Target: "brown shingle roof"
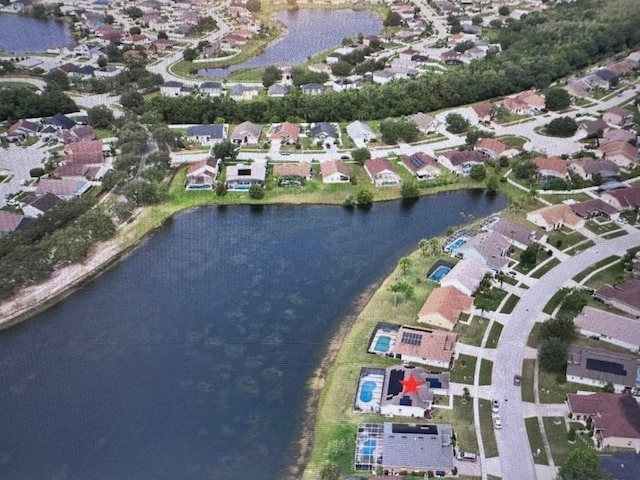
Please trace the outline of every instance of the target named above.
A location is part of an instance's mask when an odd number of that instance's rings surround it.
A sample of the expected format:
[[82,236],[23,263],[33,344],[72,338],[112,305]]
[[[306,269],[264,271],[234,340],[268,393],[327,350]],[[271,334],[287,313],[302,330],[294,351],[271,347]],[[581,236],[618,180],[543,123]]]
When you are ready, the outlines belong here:
[[350,176],[350,171],[348,167],[344,161],[340,160],[331,161],[323,162],[321,167],[321,171],[323,178],[331,175],[335,173],[339,173],[346,176]]
[[640,279],[630,279],[614,286],[606,285],[599,288],[596,293],[598,297],[605,299],[612,299],[618,301],[636,309],[640,311]]
[[372,177],[386,170],[388,171],[395,172],[394,168],[390,161],[386,158],[376,158],[374,159],[370,159],[365,161],[364,167]]
[[284,177],[291,176],[308,178],[311,174],[311,165],[308,163],[301,163],[293,164],[290,163],[286,164],[274,164],[274,175],[278,177]]
[[568,395],[568,403],[571,412],[575,414],[586,414],[592,417],[595,429],[599,430],[603,437],[640,438],[640,407],[633,397],[626,394],[597,393],[588,395]]
[[420,311],[418,316],[423,316],[431,314],[439,314],[453,324],[456,323],[461,313],[469,310],[473,302],[472,298],[461,292],[453,286],[440,287],[433,290],[431,294],[427,299]]
[[494,138],[488,137],[483,137],[478,140],[475,146],[476,149],[484,149],[489,150],[493,152],[498,155],[500,155],[506,151],[512,149],[510,146]]

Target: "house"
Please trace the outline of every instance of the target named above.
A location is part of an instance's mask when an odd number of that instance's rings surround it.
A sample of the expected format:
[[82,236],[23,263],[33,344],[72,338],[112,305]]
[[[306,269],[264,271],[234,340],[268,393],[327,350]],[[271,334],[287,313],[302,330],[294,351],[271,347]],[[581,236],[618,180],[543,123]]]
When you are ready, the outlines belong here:
[[22,210],[25,215],[31,217],[38,217],[42,215],[52,208],[62,200],[58,197],[50,193],[47,193],[39,197],[33,196],[26,198],[22,204]]
[[481,137],[476,143],[475,150],[483,154],[486,158],[494,160],[502,156],[510,158],[518,154],[519,150],[508,145],[494,138],[488,137]]
[[605,133],[613,128],[602,119],[597,119],[597,120],[584,123],[579,128],[584,131],[587,137],[601,137]]
[[385,84],[389,83],[395,79],[395,74],[391,70],[387,69],[379,70],[373,72],[372,77],[372,82],[379,84]]
[[334,161],[326,161],[321,164],[321,171],[323,183],[329,184],[338,183],[350,183],[350,172],[349,168],[343,160],[336,160]]
[[376,135],[371,128],[365,123],[361,121],[355,121],[347,125],[346,129],[347,133],[357,146],[362,147],[368,142],[376,140]]
[[606,304],[640,318],[640,279],[632,278],[614,286],[608,285],[604,285],[596,291],[595,296]]
[[327,122],[321,122],[313,125],[310,130],[309,135],[313,139],[316,144],[322,144],[326,148],[330,148],[338,139],[338,135],[336,130],[334,126]]
[[582,394],[567,394],[567,402],[572,421],[586,422],[590,417],[592,421],[597,450],[601,450],[605,448],[631,448],[640,453],[640,407],[634,398],[626,394],[604,393]]
[[303,94],[314,95],[319,95],[323,93],[324,91],[324,86],[321,84],[313,83],[309,83],[311,84],[304,84],[300,86],[300,88]]
[[168,81],[160,86],[160,91],[161,95],[165,96],[176,97],[181,95],[181,90],[184,85],[182,82],[174,81]]
[[77,124],[69,130],[64,130],[58,134],[59,138],[66,144],[76,142],[84,142],[95,141],[97,137],[95,131],[92,126],[87,125]]
[[97,165],[104,163],[103,145],[100,140],[93,140],[89,141],[81,141],[68,143],[64,148],[63,164],[72,163],[90,165],[92,164]]
[[419,180],[422,181],[434,178],[440,175],[441,171],[436,161],[431,157],[424,153],[417,152],[409,156],[403,154],[400,158],[400,164],[404,166],[407,170]]
[[469,259],[482,264],[494,271],[499,271],[508,265],[510,260],[508,256],[511,245],[508,239],[499,233],[493,232],[485,232],[477,235],[467,240],[465,244],[458,248],[456,253],[460,255],[465,259]]
[[487,226],[487,230],[500,234],[509,240],[510,244],[520,249],[524,250],[536,239],[536,232],[533,230],[521,224],[506,218],[501,218]]
[[595,89],[601,89],[608,90],[610,86],[610,83],[597,74],[593,73],[582,78],[582,79],[588,86],[590,90]]
[[267,95],[271,97],[284,97],[287,93],[289,90],[289,86],[283,84],[277,83],[270,86],[267,91]]
[[226,185],[228,190],[233,191],[248,191],[252,185],[263,185],[266,178],[266,168],[265,164],[258,163],[246,164],[240,163],[236,165],[228,165],[226,173]]
[[231,134],[231,141],[238,145],[255,145],[259,143],[261,132],[261,127],[249,121],[245,121],[234,128]]
[[201,93],[207,95],[211,97],[218,97],[222,95],[223,91],[221,83],[217,82],[204,82],[199,85],[198,89]]
[[29,223],[30,219],[20,214],[0,210],[0,236],[2,236],[12,232],[20,230],[26,226]]
[[597,143],[601,146],[611,142],[618,141],[625,141],[633,145],[637,145],[637,134],[633,131],[621,129],[607,129]]
[[418,322],[425,323],[451,331],[457,322],[462,313],[469,313],[473,302],[471,297],[452,286],[445,286],[434,289],[423,305],[418,315]]
[[275,164],[274,167],[273,173],[277,180],[279,185],[286,186],[303,186],[304,182],[312,178],[312,171],[310,163],[287,163],[285,164]]
[[24,140],[28,137],[37,135],[38,131],[38,124],[22,119],[11,125],[7,133],[6,137],[8,141],[15,142],[19,142]]
[[187,171],[185,190],[210,190],[214,187],[219,171],[219,161],[212,157],[207,158],[207,159],[193,163],[188,166]]
[[472,167],[476,165],[485,164],[486,158],[481,152],[474,150],[459,151],[458,149],[441,152],[437,155],[437,162],[458,174],[468,175]]
[[527,220],[546,231],[556,230],[565,226],[570,229],[575,230],[584,226],[584,220],[574,214],[569,205],[560,204],[549,206],[527,213]]
[[546,107],[546,101],[544,96],[540,94],[536,93],[532,91],[525,91],[516,96],[518,99],[529,106],[529,108],[532,113],[536,113],[542,110]]
[[341,60],[343,56],[341,53],[337,52],[334,51],[328,55],[327,56],[325,60],[328,65],[332,65],[337,63]]
[[636,380],[640,372],[637,358],[632,355],[576,345],[569,345],[566,375],[566,381],[603,388],[610,383],[616,393],[635,393],[638,389]]
[[59,197],[64,200],[68,200],[82,195],[88,191],[91,187],[91,185],[88,181],[72,179],[56,179],[40,178],[36,188],[36,195],[42,195],[50,193]]
[[625,348],[635,353],[640,352],[640,321],[588,306],[583,308],[579,315],[572,321],[580,333],[582,335]]
[[449,384],[449,373],[431,373],[423,368],[404,365],[387,367],[384,380],[380,404],[380,413],[389,416],[399,416],[424,418],[426,413],[432,409],[433,398],[436,393],[442,395],[448,394]]
[[455,349],[457,338],[457,334],[450,332],[435,330],[429,330],[412,327],[401,326],[398,330],[395,343],[391,351],[394,356],[406,363],[417,363],[447,369],[451,367],[455,354]]
[[570,161],[567,167],[568,170],[586,180],[594,181],[594,176],[600,176],[601,180],[606,181],[606,179],[619,179],[619,174],[620,170],[617,164],[608,160],[593,159],[589,157]]
[[439,471],[451,474],[454,467],[453,429],[449,424],[401,424],[385,423],[384,427],[382,468],[394,475],[402,471]]
[[593,199],[588,201],[571,204],[570,207],[575,214],[584,219],[587,219],[603,215],[609,217],[618,212],[614,207],[613,207],[600,199]]
[[614,106],[605,111],[602,116],[603,120],[610,124],[622,127],[634,124],[634,117],[632,112],[620,107]]
[[640,206],[640,187],[633,187],[627,188],[604,192],[600,195],[602,200],[613,207],[618,211],[630,209]]
[[210,125],[196,125],[187,127],[186,137],[188,142],[197,143],[203,146],[207,146],[211,147],[225,140],[228,132],[228,126],[220,124],[212,124]]
[[560,157],[556,156],[550,157],[535,157],[532,161],[537,167],[537,171],[536,178],[538,183],[544,184],[553,179],[565,179],[568,175],[568,166],[566,161]]
[[415,123],[419,130],[426,134],[434,133],[438,126],[438,122],[432,117],[426,114],[421,112],[414,114],[407,117],[408,121]]
[[451,286],[469,296],[473,295],[484,277],[490,270],[485,264],[469,259],[463,259],[456,264],[444,278],[440,280],[440,285],[443,287]]
[[583,98],[588,96],[591,89],[591,85],[583,79],[578,79],[567,84],[564,88],[571,96],[579,98]]
[[365,170],[376,187],[397,186],[401,184],[401,177],[398,175],[390,161],[386,158],[378,158],[374,159],[365,160],[364,167]]
[[289,122],[284,122],[280,124],[273,125],[270,130],[269,135],[270,140],[279,140],[285,143],[293,144],[297,142],[300,134],[300,128],[297,124]]
[[69,130],[77,123],[65,115],[61,113],[57,113],[51,117],[45,118],[43,121],[43,126],[51,126],[59,131],[64,130]]
[[628,141],[621,140],[611,141],[611,142],[599,145],[598,151],[604,159],[609,160],[621,167],[629,168],[633,168],[637,162],[638,156],[638,147],[629,143]]
[[476,104],[472,108],[476,114],[480,122],[485,123],[490,123],[492,118],[491,119],[491,114],[493,107],[490,103],[485,102],[485,103]]

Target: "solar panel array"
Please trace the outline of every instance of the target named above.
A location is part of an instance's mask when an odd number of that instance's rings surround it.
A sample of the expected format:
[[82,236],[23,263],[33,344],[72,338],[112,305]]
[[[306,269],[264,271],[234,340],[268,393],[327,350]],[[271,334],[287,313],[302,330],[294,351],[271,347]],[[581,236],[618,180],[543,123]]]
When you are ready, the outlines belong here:
[[403,332],[401,340],[401,344],[402,343],[410,345],[420,346],[422,342],[422,335],[417,333],[409,332]]
[[617,375],[626,376],[627,372],[623,364],[615,362],[606,361],[597,359],[588,358],[586,362],[586,369]]
[[416,155],[414,155],[410,157],[409,160],[416,168],[420,168],[424,165],[424,161],[423,160],[420,156]]

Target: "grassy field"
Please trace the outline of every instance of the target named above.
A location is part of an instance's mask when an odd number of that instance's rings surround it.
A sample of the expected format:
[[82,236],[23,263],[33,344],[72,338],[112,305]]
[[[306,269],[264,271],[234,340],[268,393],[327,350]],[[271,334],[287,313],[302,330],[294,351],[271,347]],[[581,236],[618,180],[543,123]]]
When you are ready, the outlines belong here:
[[455,363],[454,367],[451,371],[451,381],[456,383],[473,384],[476,363],[477,361],[477,357],[469,356],[461,353]]
[[534,463],[542,465],[548,465],[548,461],[544,447],[542,436],[539,426],[537,417],[533,417],[531,418],[526,418],[525,421],[526,428],[534,460]]
[[614,231],[618,230],[621,228],[613,222],[609,221],[601,223],[594,219],[590,219],[585,223],[585,227],[589,230],[596,234],[600,235]]
[[520,299],[521,298],[514,294],[511,294],[503,306],[500,313],[504,313],[508,314],[512,313],[513,310],[517,304]]
[[479,381],[479,385],[491,385],[492,374],[493,366],[493,362],[482,358],[481,363]]
[[587,239],[583,235],[576,231],[567,232],[567,233],[561,230],[554,230],[548,235],[547,243],[557,248],[562,250],[566,249],[586,240]]
[[575,276],[574,275],[573,280],[577,282],[581,282],[585,278],[591,273],[596,270],[605,266],[621,258],[617,255],[613,255],[606,258],[584,270]]
[[480,424],[482,437],[485,451],[485,456],[488,458],[498,456],[498,450],[491,412],[491,404],[490,400],[483,399],[479,399]]
[[540,370],[539,375],[540,403],[563,403],[566,399],[566,394],[575,393],[579,390],[590,391],[603,391],[596,387],[591,387],[587,385],[578,384],[570,382],[558,383],[556,375]]
[[573,444],[569,443],[567,435],[567,426],[563,417],[544,417],[543,420],[545,428],[545,432],[549,443],[553,459],[556,465],[562,465],[567,454],[573,450],[579,448],[593,448],[592,442],[583,438],[580,434],[576,435],[576,440]]
[[468,325],[458,322],[455,326],[453,331],[458,334],[458,341],[469,345],[480,346],[483,337],[488,324],[488,320],[483,318],[474,316]]
[[539,346],[539,342],[540,342],[539,336],[541,325],[541,323],[536,323],[533,327],[530,334],[527,342],[527,346],[532,348],[536,348],[536,350]]
[[608,284],[612,285],[625,279],[627,275],[624,269],[624,261],[620,261],[615,263],[609,267],[593,275],[585,284],[590,287],[596,289],[603,285]]
[[535,402],[534,389],[535,361],[534,359],[524,359],[522,366],[522,375],[521,388],[522,400],[525,402]]
[[503,325],[498,322],[494,321],[485,345],[485,348],[496,348],[499,341],[500,336],[503,329]]

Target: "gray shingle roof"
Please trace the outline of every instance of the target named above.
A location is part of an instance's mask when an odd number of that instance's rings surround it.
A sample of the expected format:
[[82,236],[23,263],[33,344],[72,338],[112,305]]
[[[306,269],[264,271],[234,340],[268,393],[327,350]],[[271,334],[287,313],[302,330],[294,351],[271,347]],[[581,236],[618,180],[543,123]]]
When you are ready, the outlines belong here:
[[384,423],[384,429],[383,466],[399,468],[410,470],[451,470],[454,465],[453,457],[454,453],[451,438],[453,433],[451,425],[445,424],[416,425]]

